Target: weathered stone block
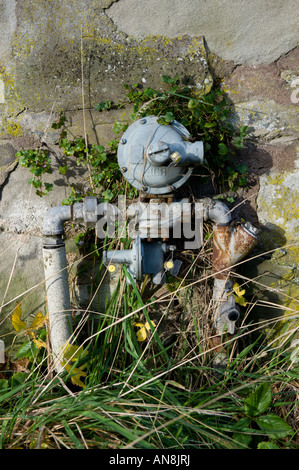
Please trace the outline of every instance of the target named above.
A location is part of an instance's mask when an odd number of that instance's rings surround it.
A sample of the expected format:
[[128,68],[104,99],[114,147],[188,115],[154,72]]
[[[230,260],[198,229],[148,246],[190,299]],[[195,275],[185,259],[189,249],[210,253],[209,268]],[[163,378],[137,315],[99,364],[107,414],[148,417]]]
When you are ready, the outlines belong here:
[[119,29],[134,37],[141,38],[151,35],[162,35],[173,37],[184,34],[205,36],[210,49],[224,59],[236,62],[253,64],[270,63],[278,58],[283,54],[298,45],[298,23],[297,4],[296,0],[278,1],[274,2],[268,1],[253,0],[249,2],[245,0],[231,1],[216,0],[214,1],[182,0],[178,2],[174,0],[161,1],[157,0],[150,0],[143,2],[136,0],[121,0],[110,7],[107,12]]

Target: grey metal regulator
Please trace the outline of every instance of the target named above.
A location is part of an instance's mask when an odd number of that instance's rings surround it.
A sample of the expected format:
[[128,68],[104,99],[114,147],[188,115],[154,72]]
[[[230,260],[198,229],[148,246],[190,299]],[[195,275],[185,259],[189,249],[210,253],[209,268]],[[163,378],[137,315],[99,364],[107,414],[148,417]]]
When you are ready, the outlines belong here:
[[[163,284],[166,280],[166,272],[177,276],[182,262],[174,258],[181,249],[182,240],[188,248],[199,249],[202,243],[201,232],[203,221],[211,221],[213,225],[213,268],[214,286],[212,299],[214,323],[216,336],[226,332],[233,335],[240,312],[232,294],[231,268],[242,260],[258,242],[258,230],[248,222],[232,227],[230,211],[226,204],[216,199],[204,198],[191,202],[186,198],[176,197],[177,190],[185,184],[192,174],[195,167],[204,163],[204,146],[202,141],[191,142],[191,137],[187,129],[177,121],[173,121],[168,125],[160,125],[157,117],[149,116],[138,120],[128,127],[120,141],[117,154],[119,167],[125,180],[140,191],[139,201],[127,206],[126,217],[133,226],[138,228],[132,232],[132,248],[128,250],[113,250],[103,252],[103,262],[111,271],[115,264],[126,264],[129,274],[128,282],[140,281],[148,274],[154,284]],[[66,220],[82,221],[90,227],[96,227],[99,220],[105,214],[98,209],[97,198],[89,197],[81,203],[53,208],[47,214],[44,221],[44,260],[50,329],[50,337],[57,372],[61,370],[61,351],[72,334],[72,329],[70,317],[71,307],[68,283],[64,243],[62,237],[64,232],[63,225]],[[193,233],[195,239],[190,243],[190,237]],[[189,229],[193,224],[194,230]]]

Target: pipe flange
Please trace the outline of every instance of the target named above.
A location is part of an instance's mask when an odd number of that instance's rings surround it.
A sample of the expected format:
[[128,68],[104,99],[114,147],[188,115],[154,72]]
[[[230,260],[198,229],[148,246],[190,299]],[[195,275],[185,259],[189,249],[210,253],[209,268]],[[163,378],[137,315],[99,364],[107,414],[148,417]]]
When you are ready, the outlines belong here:
[[84,222],[87,228],[91,228],[95,227],[96,224],[98,219],[97,208],[98,204],[97,199],[96,197],[87,197],[84,199],[83,208],[83,216]]

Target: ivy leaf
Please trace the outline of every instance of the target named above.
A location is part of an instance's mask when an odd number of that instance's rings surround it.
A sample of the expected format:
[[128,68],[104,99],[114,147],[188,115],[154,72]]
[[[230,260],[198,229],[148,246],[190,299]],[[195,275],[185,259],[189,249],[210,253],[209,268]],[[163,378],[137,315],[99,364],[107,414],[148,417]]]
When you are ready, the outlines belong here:
[[243,289],[241,290],[239,285],[238,283],[234,283],[233,288],[234,291],[236,295],[240,297],[241,296],[245,294],[245,289]]
[[77,368],[70,364],[68,364],[64,361],[61,362],[61,363],[66,370],[67,372],[71,373],[71,380],[73,384],[78,386],[82,388],[85,388],[85,384],[81,381],[80,377],[84,377],[87,375],[85,371],[82,370],[82,366],[81,368]]
[[36,338],[34,338],[33,341],[35,345],[37,348],[38,349],[42,348],[42,347],[46,349],[47,349],[47,346],[45,342],[40,340]]
[[45,316],[40,312],[38,312],[32,322],[29,328],[33,330],[35,330],[41,327],[46,320],[48,318]]
[[0,379],[0,391],[3,391],[8,388],[8,380],[6,379]]
[[272,394],[271,389],[268,383],[261,383],[256,389],[256,390],[247,397],[244,402],[244,406],[246,414],[250,417],[254,417],[259,415],[265,412],[268,408],[271,402],[272,398]]
[[79,379],[86,376],[86,372],[82,370],[88,365],[86,363],[79,367],[74,367],[74,365],[67,363],[70,361],[76,362],[80,358],[85,357],[88,352],[84,350],[82,346],[79,347],[75,345],[67,344],[64,351],[63,359],[60,364],[64,367],[67,372],[71,373],[71,380],[73,384],[83,388],[85,388],[85,384]]
[[170,77],[166,75],[163,75],[162,77],[162,81],[163,83],[167,83],[171,85],[173,85],[177,82],[178,78],[178,76],[177,76],[173,78]]
[[244,164],[240,164],[236,165],[237,170],[238,168],[239,173],[243,174],[243,175],[248,172],[248,165]]
[[135,323],[134,325],[135,327],[139,327],[139,329],[136,334],[137,338],[137,341],[141,342],[146,340],[147,335],[146,330],[144,324],[140,323]]
[[102,112],[102,111],[111,109],[112,103],[110,100],[106,100],[105,102],[101,102],[96,105],[95,108],[97,111]]
[[234,146],[238,149],[244,148],[243,147],[243,141],[242,137],[236,137],[233,141]]
[[149,322],[144,323],[146,324],[144,325],[147,331],[151,331],[152,327],[156,327],[156,326],[155,322],[151,321],[150,320],[150,324]]
[[262,431],[268,436],[273,439],[283,438],[292,433],[292,428],[280,417],[276,415],[272,414],[267,415],[256,418],[256,422]]
[[51,183],[44,183],[45,188],[47,195],[53,188],[53,184]]
[[114,195],[112,191],[108,189],[104,191],[103,190],[102,195],[105,201],[109,202],[113,197]]
[[247,135],[248,127],[249,126],[244,125],[246,126],[241,126],[239,130],[239,133],[241,137],[245,137]]
[[235,301],[237,303],[241,306],[246,306],[247,304],[244,298],[245,297],[238,297],[234,295]]
[[11,320],[13,328],[17,331],[20,331],[24,329],[26,330],[27,328],[25,322],[21,320],[21,313],[22,315],[21,305],[19,302],[14,310]]
[[162,125],[166,125],[170,124],[174,119],[175,121],[175,117],[173,113],[169,111],[165,115],[160,118],[159,118],[157,122]]
[[63,357],[68,361],[70,360],[74,362],[81,358],[85,357],[87,354],[88,353],[87,350],[84,351],[82,346],[79,347],[75,345],[68,344],[65,348]]
[[226,155],[228,153],[228,149],[226,145],[223,143],[219,143],[218,146],[218,151],[220,155]]
[[32,356],[32,342],[30,341],[28,341],[21,345],[21,346],[18,350],[15,356],[17,359],[24,358],[31,358]]
[[125,124],[120,123],[122,122],[116,121],[113,126],[113,132],[117,134],[121,132],[124,132],[126,130],[127,126],[126,124]]
[[67,167],[69,166],[59,166],[59,170],[60,174],[65,175],[69,168]]
[[188,103],[188,108],[192,109],[196,107],[197,105],[197,101],[193,99],[190,99]]
[[21,384],[24,383],[28,376],[28,374],[24,372],[17,372],[12,375],[12,376],[9,380],[11,386],[16,387],[16,386]]

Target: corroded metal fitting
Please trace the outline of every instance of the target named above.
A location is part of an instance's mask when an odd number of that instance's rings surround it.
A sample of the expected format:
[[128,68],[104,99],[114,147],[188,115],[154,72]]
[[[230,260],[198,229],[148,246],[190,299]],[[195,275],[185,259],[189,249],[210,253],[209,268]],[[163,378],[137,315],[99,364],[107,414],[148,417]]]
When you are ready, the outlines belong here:
[[212,260],[215,277],[220,278],[225,278],[229,275],[227,269],[242,260],[257,244],[259,240],[258,235],[258,230],[254,226],[247,222],[246,224],[243,224],[236,227],[224,226],[214,226],[213,247],[213,255]]

